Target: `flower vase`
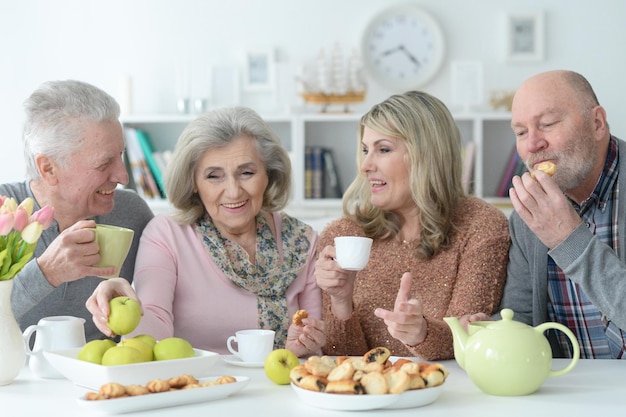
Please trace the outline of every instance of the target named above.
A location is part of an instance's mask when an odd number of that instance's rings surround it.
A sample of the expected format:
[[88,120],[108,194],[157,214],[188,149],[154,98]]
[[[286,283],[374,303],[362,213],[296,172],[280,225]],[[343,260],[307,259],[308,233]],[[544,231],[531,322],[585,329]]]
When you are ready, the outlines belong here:
[[26,357],[25,344],[22,333],[13,313],[11,306],[11,294],[13,286],[13,279],[7,280],[0,280],[0,386],[11,384],[25,365]]

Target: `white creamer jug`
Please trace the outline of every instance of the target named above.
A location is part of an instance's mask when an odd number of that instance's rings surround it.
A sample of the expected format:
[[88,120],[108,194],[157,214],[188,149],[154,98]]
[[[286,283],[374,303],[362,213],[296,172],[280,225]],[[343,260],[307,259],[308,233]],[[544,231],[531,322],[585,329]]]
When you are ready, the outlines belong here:
[[[51,351],[69,348],[82,347],[86,343],[84,328],[85,319],[73,316],[50,316],[40,320],[37,325],[30,325],[23,333],[26,348],[26,352],[29,357],[29,367],[34,374],[43,378],[63,378],[63,375],[56,370],[47,360],[43,354],[44,351]],[[33,333],[36,333],[34,345],[32,349],[30,347],[30,340]]]

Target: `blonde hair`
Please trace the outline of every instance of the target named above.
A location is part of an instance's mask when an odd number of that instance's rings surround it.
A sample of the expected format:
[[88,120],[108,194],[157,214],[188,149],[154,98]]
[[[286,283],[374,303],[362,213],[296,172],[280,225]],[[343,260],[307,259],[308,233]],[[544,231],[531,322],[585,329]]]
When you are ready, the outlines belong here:
[[[367,127],[381,134],[404,140],[407,148],[406,156],[410,169],[409,174],[409,184],[413,200],[418,210],[417,219],[421,227],[420,242],[416,256],[426,259],[433,257],[448,245],[454,228],[452,219],[461,198],[465,197],[462,185],[462,169],[461,140],[459,130],[447,107],[438,99],[424,92],[410,91],[403,94],[394,95],[374,106],[361,118],[359,129],[359,143],[362,139],[364,128]],[[343,203],[344,214],[362,227],[368,237],[387,239],[396,236],[401,227],[399,218],[394,212],[387,212],[372,205],[370,186],[366,175],[359,171],[355,179],[348,188],[344,196]],[[360,151],[357,158],[357,167],[361,166],[364,156]]]
[[282,210],[289,201],[291,189],[291,165],[289,157],[275,133],[261,117],[251,109],[244,107],[232,107],[212,110],[200,115],[185,128],[178,140],[171,160],[167,167],[164,178],[167,197],[176,209],[175,216],[178,221],[188,224],[193,224],[205,214],[205,208],[198,194],[194,192],[195,185],[194,172],[201,157],[208,149],[219,149],[229,144],[233,139],[244,136],[254,139],[260,157],[265,164],[268,178],[268,184],[264,192],[263,209],[270,212]]

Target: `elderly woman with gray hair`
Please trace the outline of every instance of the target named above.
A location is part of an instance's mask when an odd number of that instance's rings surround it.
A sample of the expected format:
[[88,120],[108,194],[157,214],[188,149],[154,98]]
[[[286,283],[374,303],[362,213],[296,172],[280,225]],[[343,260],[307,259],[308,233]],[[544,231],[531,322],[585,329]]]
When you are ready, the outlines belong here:
[[[181,135],[165,175],[166,193],[176,211],[172,214],[161,214],[148,224],[141,238],[133,285],[144,310],[140,325],[129,336],[146,333],[158,339],[174,336],[186,338],[194,347],[227,354],[226,340],[239,329],[262,328],[276,330],[275,347],[286,347],[301,357],[318,353],[325,342],[325,327],[321,319],[321,294],[313,275],[317,236],[310,226],[281,212],[290,197],[291,167],[288,156],[271,128],[252,110],[242,107],[216,109],[203,114],[189,124]],[[97,289],[87,303],[97,326],[107,334],[108,299],[121,294],[135,296],[127,283],[120,280],[107,280]],[[300,327],[292,323],[291,316],[299,309],[307,309],[309,316]]]

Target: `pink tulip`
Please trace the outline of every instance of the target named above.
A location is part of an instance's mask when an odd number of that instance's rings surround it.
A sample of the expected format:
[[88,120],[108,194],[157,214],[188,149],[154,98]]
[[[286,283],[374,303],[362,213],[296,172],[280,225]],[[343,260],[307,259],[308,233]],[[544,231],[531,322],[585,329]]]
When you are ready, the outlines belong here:
[[50,206],[46,206],[34,213],[34,200],[30,198],[25,199],[18,205],[14,198],[4,196],[0,196],[0,245],[2,249],[2,268],[0,272],[0,280],[13,279],[33,256],[34,247],[41,235],[44,227],[49,228],[54,218],[54,209]]
[[14,220],[14,224],[13,226],[16,231],[22,231],[29,223],[29,216],[25,209],[22,207],[18,207],[16,211],[15,212]]
[[39,222],[42,226],[44,230],[49,228],[54,218],[54,210],[52,206],[47,205],[33,214],[31,217],[31,221],[35,221]]
[[8,235],[11,231],[13,227],[14,221],[14,217],[13,213],[4,213],[0,214],[0,236],[4,236]]

